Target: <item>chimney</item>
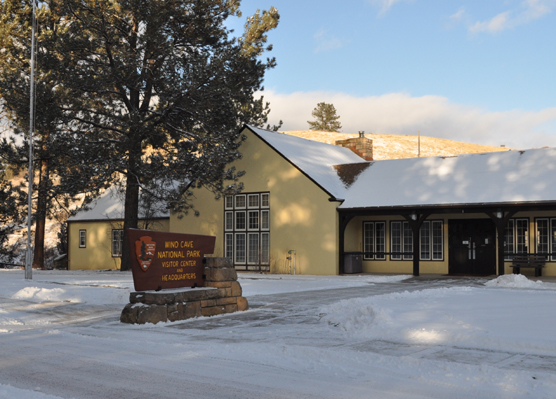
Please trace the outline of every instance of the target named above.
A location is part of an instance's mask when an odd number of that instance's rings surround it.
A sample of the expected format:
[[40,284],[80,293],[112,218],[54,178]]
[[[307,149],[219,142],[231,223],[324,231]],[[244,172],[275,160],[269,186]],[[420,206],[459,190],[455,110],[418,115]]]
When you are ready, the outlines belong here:
[[365,138],[364,131],[359,131],[359,137],[343,140],[337,140],[335,143],[336,145],[348,148],[359,156],[367,161],[373,161],[373,155],[372,140]]

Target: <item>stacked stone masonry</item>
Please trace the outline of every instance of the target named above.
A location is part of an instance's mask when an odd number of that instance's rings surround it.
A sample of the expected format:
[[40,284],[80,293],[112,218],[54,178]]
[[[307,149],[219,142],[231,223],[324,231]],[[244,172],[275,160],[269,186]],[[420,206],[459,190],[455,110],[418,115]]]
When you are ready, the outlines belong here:
[[373,153],[372,140],[364,137],[360,137],[358,138],[354,138],[343,140],[337,140],[335,143],[336,145],[348,148],[358,155],[364,159],[368,161],[373,161]]
[[240,284],[237,280],[237,273],[230,261],[225,258],[206,258],[205,275],[205,287],[197,288],[188,288],[159,291],[131,292],[130,297],[130,303],[123,309],[120,320],[124,323],[139,324],[165,322],[172,322],[200,316],[210,316],[247,310],[248,306],[247,299],[242,296],[242,289]]

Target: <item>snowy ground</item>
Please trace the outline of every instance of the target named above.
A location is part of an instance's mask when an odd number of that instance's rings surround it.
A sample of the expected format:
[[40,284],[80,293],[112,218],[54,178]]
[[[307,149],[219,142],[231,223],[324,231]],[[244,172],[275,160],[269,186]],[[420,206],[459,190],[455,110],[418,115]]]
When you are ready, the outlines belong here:
[[242,274],[240,280],[251,308],[248,312],[155,325],[132,326],[119,323],[119,313],[127,302],[132,283],[131,274],[118,272],[87,272],[35,271],[31,282],[24,281],[22,271],[0,269],[0,398],[428,398],[554,398],[556,384],[556,283],[531,281],[522,276],[507,275],[497,279],[393,276],[318,277]]

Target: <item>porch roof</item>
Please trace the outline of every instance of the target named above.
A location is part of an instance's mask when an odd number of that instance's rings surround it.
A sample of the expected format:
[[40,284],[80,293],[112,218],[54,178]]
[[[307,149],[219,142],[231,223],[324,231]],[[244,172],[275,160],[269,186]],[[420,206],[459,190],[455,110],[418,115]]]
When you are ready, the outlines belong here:
[[345,200],[338,209],[346,209],[406,207],[447,206],[482,204],[492,204],[539,203],[556,201],[556,147],[531,150],[459,155],[448,157],[433,157],[377,161],[373,162],[358,175],[346,191]]

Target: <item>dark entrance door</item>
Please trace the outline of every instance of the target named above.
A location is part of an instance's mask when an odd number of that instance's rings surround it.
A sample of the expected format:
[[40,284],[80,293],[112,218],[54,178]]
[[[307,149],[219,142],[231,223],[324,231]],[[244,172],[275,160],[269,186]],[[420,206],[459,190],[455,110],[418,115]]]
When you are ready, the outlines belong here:
[[489,275],[496,274],[496,230],[494,222],[489,219],[471,219],[467,220],[449,220],[449,274]]

